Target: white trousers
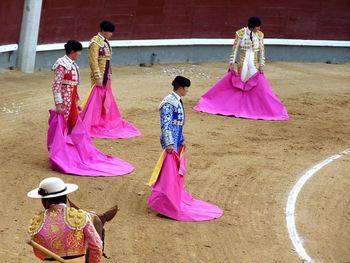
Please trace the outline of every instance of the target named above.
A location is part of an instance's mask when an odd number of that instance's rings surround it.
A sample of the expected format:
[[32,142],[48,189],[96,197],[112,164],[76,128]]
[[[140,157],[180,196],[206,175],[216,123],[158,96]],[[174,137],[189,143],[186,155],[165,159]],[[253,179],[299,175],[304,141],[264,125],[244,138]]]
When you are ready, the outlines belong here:
[[245,59],[243,63],[241,73],[241,77],[242,81],[246,81],[258,71],[254,64],[254,52],[252,48],[248,50],[247,49]]

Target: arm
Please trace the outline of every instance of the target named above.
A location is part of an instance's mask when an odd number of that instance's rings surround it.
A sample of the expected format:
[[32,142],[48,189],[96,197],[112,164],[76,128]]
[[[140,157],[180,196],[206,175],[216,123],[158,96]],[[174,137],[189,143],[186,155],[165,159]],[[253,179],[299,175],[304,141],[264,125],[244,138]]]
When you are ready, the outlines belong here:
[[[26,241],[28,245],[29,244],[30,245],[35,249],[39,251],[44,255],[48,256],[50,258],[52,258],[59,262],[65,263],[68,262],[59,256],[38,243],[31,239],[31,240]],[[42,257],[44,258],[40,258],[43,262],[45,258],[45,256]]]
[[89,262],[92,263],[97,263],[101,262],[102,250],[102,243],[101,239],[92,223],[90,218],[89,218],[87,223],[84,228],[84,235],[86,240],[88,244],[89,251]]
[[184,145],[185,143],[185,139],[183,134],[182,132],[180,141],[181,145]]
[[161,132],[165,141],[165,145],[168,146],[172,145],[173,147],[175,144],[172,132],[173,111],[173,107],[171,104],[167,103],[163,105],[160,111],[160,116]]
[[96,85],[99,79],[100,83],[102,86],[102,76],[99,67],[98,61],[99,51],[100,47],[95,43],[92,42],[88,50],[88,58],[91,71],[92,71],[96,81]]
[[55,77],[55,78],[53,82],[52,90],[54,98],[54,102],[56,107],[57,112],[60,114],[62,113],[62,105],[63,101],[61,91],[62,85],[62,81],[64,77],[66,70],[63,66],[59,65],[59,67],[58,65],[54,71]]
[[[39,258],[39,259],[43,261],[47,255],[37,248],[35,247],[33,247],[33,251],[35,256]],[[30,239],[31,241],[38,242],[35,237],[36,236],[31,236]]]
[[109,68],[108,79],[110,79],[111,81],[112,77],[112,48],[109,46],[111,56],[110,54],[110,63]]
[[65,72],[65,68],[62,66],[60,65],[54,70],[55,78],[53,82],[52,90],[54,98],[55,105],[60,104],[63,102],[61,93],[62,81],[64,77]]
[[235,39],[233,44],[231,53],[230,58],[230,65],[233,65],[236,61],[240,39],[240,38],[237,32],[236,33]]
[[112,66],[110,65],[108,76],[108,80],[109,78],[111,81],[112,77]]
[[260,48],[259,55],[259,70],[263,70],[262,69],[265,65],[265,55],[264,42],[263,37],[264,39],[264,35],[265,34],[261,33],[261,37],[259,39],[259,44]]

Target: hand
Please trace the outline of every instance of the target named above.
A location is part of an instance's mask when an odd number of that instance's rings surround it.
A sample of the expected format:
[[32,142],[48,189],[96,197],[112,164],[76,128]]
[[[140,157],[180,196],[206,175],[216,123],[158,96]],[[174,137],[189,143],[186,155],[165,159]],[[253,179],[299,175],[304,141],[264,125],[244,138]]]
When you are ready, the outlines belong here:
[[229,69],[234,71],[235,70],[234,65],[235,64],[230,63],[229,68]]
[[96,86],[98,86],[102,87],[102,79],[98,78],[100,79],[96,79],[96,84],[95,82]]
[[258,69],[260,73],[261,73],[265,72],[263,70],[263,66],[259,66],[259,69]]
[[185,141],[184,141],[180,144],[184,147],[186,146],[186,145]]
[[56,106],[56,111],[60,114],[64,113],[63,112],[62,105],[62,103],[54,105]]
[[112,79],[112,75],[110,74],[108,74],[108,80],[111,80]]
[[175,149],[174,149],[173,145],[170,145],[166,147],[166,151],[169,153],[173,153]]

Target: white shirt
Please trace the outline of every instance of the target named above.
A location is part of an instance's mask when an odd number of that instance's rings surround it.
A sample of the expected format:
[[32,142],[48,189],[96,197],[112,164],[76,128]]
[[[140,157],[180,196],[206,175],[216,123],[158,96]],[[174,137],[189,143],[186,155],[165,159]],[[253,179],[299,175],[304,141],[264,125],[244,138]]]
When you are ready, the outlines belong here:
[[73,60],[67,55],[65,55],[65,57],[68,61],[68,62],[72,64],[73,67],[74,65],[74,69],[75,68],[78,80],[78,83],[80,83],[80,74],[79,69],[76,62]]
[[72,64],[74,64],[74,61],[67,55],[65,55],[65,58]]
[[173,91],[174,92],[172,92],[179,101],[181,100],[181,98],[177,93]]
[[99,32],[98,35],[101,39],[105,41],[106,40]]
[[177,99],[180,103],[182,110],[184,110],[184,108],[181,102],[181,98],[177,93],[173,91],[172,93]]

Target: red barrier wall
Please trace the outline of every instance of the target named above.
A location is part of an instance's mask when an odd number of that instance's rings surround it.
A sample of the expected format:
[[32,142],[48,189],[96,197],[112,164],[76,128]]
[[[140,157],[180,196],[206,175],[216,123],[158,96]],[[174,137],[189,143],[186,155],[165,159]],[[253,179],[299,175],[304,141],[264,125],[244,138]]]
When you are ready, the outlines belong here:
[[13,44],[19,42],[20,30],[23,10],[24,0],[0,0],[0,45],[7,44]]
[[[317,1],[299,0],[289,1],[285,0],[277,1],[268,0],[260,1],[247,0],[243,1],[217,0],[84,0],[44,0],[43,5],[39,37],[39,43],[47,43],[64,42],[69,39],[88,40],[99,30],[99,22],[104,19],[112,20],[117,25],[117,30],[112,39],[147,39],[170,38],[233,38],[235,30],[245,25],[249,16],[256,15],[262,19],[263,23],[262,29],[267,38],[290,38],[313,39],[350,40],[350,0],[321,0]],[[1,34],[0,44],[18,42],[23,0],[2,0],[0,6],[0,30]]]

